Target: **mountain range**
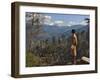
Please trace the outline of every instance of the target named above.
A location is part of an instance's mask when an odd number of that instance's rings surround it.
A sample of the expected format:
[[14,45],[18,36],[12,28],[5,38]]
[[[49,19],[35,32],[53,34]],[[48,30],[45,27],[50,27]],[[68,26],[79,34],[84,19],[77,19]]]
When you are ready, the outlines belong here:
[[[35,35],[35,39],[41,40],[42,38],[42,40],[47,39],[49,39],[53,37],[60,37],[61,35],[65,35],[66,37],[66,38],[70,36],[71,34],[71,30],[74,29],[76,30],[76,34],[78,32],[84,31],[83,30],[87,32],[88,28],[88,26],[86,25],[80,25],[66,26],[54,26],[46,25],[42,25],[40,31],[41,32],[37,32],[39,33]],[[34,28],[34,26],[30,25],[27,24],[26,29],[27,35],[26,33],[27,37],[31,34],[28,34],[33,31],[31,30],[35,31]],[[34,35],[33,38],[34,40]]]

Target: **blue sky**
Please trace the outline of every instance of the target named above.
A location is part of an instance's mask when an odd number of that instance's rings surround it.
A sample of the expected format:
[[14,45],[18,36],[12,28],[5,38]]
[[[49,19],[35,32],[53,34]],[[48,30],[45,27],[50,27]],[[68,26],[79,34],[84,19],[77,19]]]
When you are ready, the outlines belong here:
[[[48,13],[43,13],[37,14],[36,12],[36,15],[40,15],[43,16],[38,18],[41,18],[41,23],[44,25],[49,25],[53,26],[54,25],[59,26],[57,27],[65,26],[68,27],[66,26],[79,25],[87,25],[86,21],[83,19],[87,18],[91,18],[90,17],[89,15],[85,15],[73,14],[62,14]],[[27,15],[31,15],[31,17],[28,17],[26,18],[27,20],[28,21],[32,19],[32,13],[28,12]],[[43,19],[42,20],[42,18],[43,18]]]
[[84,20],[85,18],[89,18],[89,15],[85,15],[73,14],[57,14],[49,13],[45,13],[42,15],[46,16],[47,20],[47,22],[45,19],[45,23],[50,24],[51,22],[53,26],[53,22],[54,24],[58,24],[59,26],[63,26],[61,25],[65,26],[78,25],[76,24],[86,25],[86,22]]
[[84,15],[72,14],[52,14],[48,13],[50,14],[46,14],[44,15],[51,16],[53,20],[63,20],[67,22],[68,21],[79,21],[77,22],[84,20],[85,18],[89,18],[89,15]]

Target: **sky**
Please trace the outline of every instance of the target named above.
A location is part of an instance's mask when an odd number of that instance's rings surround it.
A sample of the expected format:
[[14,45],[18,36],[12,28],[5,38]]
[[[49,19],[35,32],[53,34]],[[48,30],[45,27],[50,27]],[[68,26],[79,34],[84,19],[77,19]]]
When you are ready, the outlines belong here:
[[[73,14],[62,14],[48,13],[39,13],[43,16],[41,17],[44,17],[44,22],[41,22],[45,25],[51,25],[51,26],[55,25],[59,27],[63,26],[67,26],[80,25],[87,25],[86,21],[83,19],[91,17],[89,15],[85,15]],[[29,15],[33,13],[31,13],[29,14],[28,12]],[[32,19],[31,17],[30,19]],[[28,19],[28,18],[27,17],[27,19]],[[43,20],[42,19],[42,21],[43,21]]]
[[[45,23],[49,25],[54,25],[63,26],[67,26],[78,25],[78,24],[82,25],[86,25],[87,24],[86,21],[84,21],[85,18],[89,18],[89,15],[85,15],[73,14],[59,14],[47,13],[42,14],[45,15],[46,18]],[[46,22],[46,20],[47,20],[47,21]]]

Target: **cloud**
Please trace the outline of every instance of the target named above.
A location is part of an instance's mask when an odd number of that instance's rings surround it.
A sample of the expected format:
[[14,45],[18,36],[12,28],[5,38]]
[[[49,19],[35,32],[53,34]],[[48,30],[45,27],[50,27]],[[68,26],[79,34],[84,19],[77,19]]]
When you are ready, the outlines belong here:
[[69,21],[67,24],[67,26],[79,25],[87,25],[86,21],[74,22],[76,21]]
[[50,16],[46,16],[48,15],[44,16],[46,18],[44,19],[50,20],[53,18]]
[[60,20],[58,20],[54,22],[54,24],[60,27],[60,26],[64,26],[64,21]]
[[64,26],[65,26],[65,22],[62,20],[55,20],[51,18],[53,17],[45,15],[44,17],[45,17],[44,21],[44,25],[51,25],[51,26],[55,25],[59,27]]
[[45,20],[44,18],[44,24],[47,25],[54,25],[54,23],[51,16],[46,16],[48,15],[44,16]]
[[80,25],[87,25],[86,21],[82,21],[81,20]]
[[69,27],[75,25],[87,25],[86,21],[82,21],[78,22],[76,21],[72,21],[66,22],[62,20],[56,20],[58,21],[54,21],[54,25],[55,25],[59,27]]

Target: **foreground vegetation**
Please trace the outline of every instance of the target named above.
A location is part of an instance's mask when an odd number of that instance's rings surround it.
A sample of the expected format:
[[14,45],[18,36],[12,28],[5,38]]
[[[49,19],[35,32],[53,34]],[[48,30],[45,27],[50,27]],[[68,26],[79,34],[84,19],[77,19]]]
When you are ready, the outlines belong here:
[[[50,39],[43,40],[39,40],[35,41],[33,40],[31,47],[29,47],[29,48],[26,52],[26,65],[27,67],[40,66],[46,66],[61,65],[67,65],[72,64],[71,62],[72,59],[70,51],[71,41],[71,37],[70,35],[67,39],[66,36],[63,35],[59,38],[53,37],[50,41]],[[78,62],[80,60],[82,56],[85,56],[89,58],[89,38],[88,34],[89,36],[89,31],[86,31],[82,30],[82,31],[77,33],[78,39],[77,54],[77,58]]]

